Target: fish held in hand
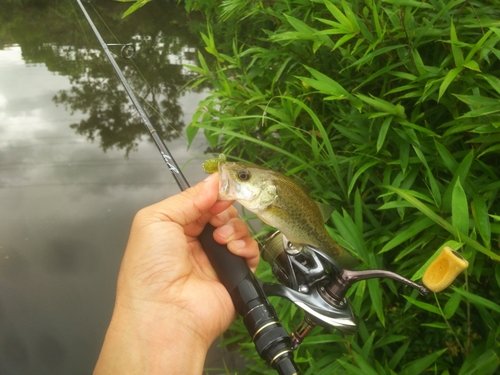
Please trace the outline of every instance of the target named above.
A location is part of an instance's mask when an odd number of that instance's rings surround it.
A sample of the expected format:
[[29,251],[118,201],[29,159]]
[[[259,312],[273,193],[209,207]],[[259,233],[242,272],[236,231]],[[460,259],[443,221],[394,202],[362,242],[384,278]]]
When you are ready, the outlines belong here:
[[324,227],[324,221],[322,213],[317,203],[296,182],[284,175],[265,168],[249,164],[237,162],[229,162],[221,160],[218,164],[219,178],[219,200],[236,200],[266,223],[280,230],[293,245],[300,250],[305,245],[309,245],[325,253],[338,262],[340,266],[347,268],[355,267],[357,263],[353,256],[332,239]]

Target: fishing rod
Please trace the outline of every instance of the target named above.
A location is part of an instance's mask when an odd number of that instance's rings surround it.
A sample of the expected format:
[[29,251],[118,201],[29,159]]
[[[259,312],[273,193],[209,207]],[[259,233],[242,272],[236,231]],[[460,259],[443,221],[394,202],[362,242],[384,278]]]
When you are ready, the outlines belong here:
[[[236,310],[240,314],[260,356],[281,375],[294,375],[300,373],[293,359],[292,345],[290,336],[286,330],[281,324],[274,309],[267,299],[261,284],[248,267],[244,259],[231,253],[225,245],[221,245],[214,240],[213,235],[215,228],[208,223],[198,238],[221,282],[229,292]],[[82,3],[81,0],[76,0],[128,95],[136,108],[144,125],[150,134],[168,168],[176,181],[181,191],[188,189],[189,184],[177,164],[174,158],[152,124],[121,70]]]

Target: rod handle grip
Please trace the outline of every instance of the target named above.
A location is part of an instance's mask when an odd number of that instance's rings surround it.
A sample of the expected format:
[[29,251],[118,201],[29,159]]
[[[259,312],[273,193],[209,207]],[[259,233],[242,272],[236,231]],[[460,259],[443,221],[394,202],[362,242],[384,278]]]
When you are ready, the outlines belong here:
[[226,288],[230,294],[247,275],[250,271],[246,263],[245,259],[234,254],[229,251],[226,245],[222,245],[216,242],[213,237],[213,233],[216,228],[210,224],[207,224],[204,229],[198,237],[201,244],[221,282]]

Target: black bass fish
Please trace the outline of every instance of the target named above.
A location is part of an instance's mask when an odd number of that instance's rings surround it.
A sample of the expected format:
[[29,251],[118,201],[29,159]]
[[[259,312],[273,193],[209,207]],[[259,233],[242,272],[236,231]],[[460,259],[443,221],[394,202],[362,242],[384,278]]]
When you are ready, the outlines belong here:
[[302,187],[286,176],[263,167],[237,162],[227,162],[224,158],[212,159],[213,162],[218,161],[219,181],[219,200],[236,200],[250,211],[254,213],[267,224],[276,228],[299,250],[305,245],[309,245],[325,253],[338,262],[341,267],[351,268],[357,265],[355,258],[330,237],[325,228],[323,215],[317,203],[306,193]]

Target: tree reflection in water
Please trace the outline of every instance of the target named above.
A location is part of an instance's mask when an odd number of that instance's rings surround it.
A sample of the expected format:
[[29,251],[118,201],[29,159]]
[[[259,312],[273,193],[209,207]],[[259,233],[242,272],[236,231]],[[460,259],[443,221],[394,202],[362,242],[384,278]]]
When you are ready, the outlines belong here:
[[[81,112],[89,115],[78,123],[70,125],[78,134],[85,135],[89,140],[98,141],[104,151],[114,147],[125,150],[127,155],[136,148],[143,135],[148,135],[134,107],[130,102],[112,68],[85,19],[72,1],[38,0],[13,2],[8,16],[4,13],[0,18],[0,47],[14,40],[21,46],[24,59],[29,63],[44,63],[52,72],[69,77],[72,89],[60,91],[53,99],[56,104],[65,106],[71,113]],[[194,63],[199,38],[196,33],[189,31],[189,21],[185,12],[169,2],[153,2],[122,21],[121,15],[128,5],[114,2],[101,2],[94,4],[84,3],[106,43],[133,43],[138,51],[131,60],[120,57],[120,46],[110,46],[110,50],[116,54],[116,60],[137,96],[143,100],[142,104],[159,134],[165,141],[179,137],[184,126],[182,109],[179,103],[183,87],[192,77],[192,73],[182,67],[183,63]],[[16,22],[28,19],[33,22]],[[32,13],[28,18],[26,12]]]

